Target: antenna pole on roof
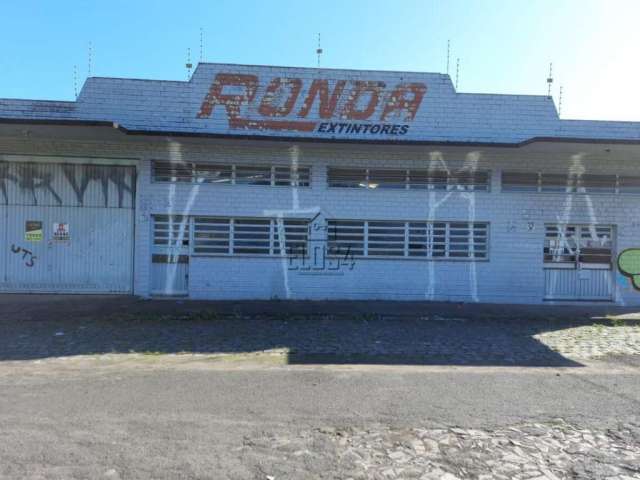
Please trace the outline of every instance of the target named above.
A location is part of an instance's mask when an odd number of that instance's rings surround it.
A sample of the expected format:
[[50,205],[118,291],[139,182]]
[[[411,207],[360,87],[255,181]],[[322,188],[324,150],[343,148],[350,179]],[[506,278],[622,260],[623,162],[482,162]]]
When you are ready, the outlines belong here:
[[77,65],[74,65],[73,70],[73,76],[74,94],[76,101],[78,97],[78,80],[77,69]]
[[561,116],[562,112],[562,108],[563,92],[563,86],[560,86],[559,91],[559,99],[558,112],[558,116]]
[[188,81],[191,77],[191,70],[193,66],[191,60],[191,50],[189,47],[187,50],[187,61],[185,65],[185,66],[187,70],[187,79]]
[[456,76],[455,87],[456,91],[458,90],[459,80],[460,63],[460,59],[458,58],[457,57],[456,68]]
[[92,73],[92,43],[93,42],[89,41],[88,46],[88,66],[87,77],[90,77]]
[[318,46],[316,50],[317,58],[317,64],[318,68],[320,68],[321,62],[321,55],[323,54],[323,50],[321,47],[321,35],[322,34],[318,33]]
[[200,27],[200,56],[199,61],[202,63],[204,60],[204,48],[203,33],[203,29],[204,28]]
[[450,40],[447,40],[447,49],[446,68],[446,72],[447,76],[449,74],[450,60]]
[[554,81],[553,76],[552,63],[550,63],[549,68],[549,74],[547,80],[548,88],[548,92],[547,96],[550,100],[551,96],[551,90],[553,82]]

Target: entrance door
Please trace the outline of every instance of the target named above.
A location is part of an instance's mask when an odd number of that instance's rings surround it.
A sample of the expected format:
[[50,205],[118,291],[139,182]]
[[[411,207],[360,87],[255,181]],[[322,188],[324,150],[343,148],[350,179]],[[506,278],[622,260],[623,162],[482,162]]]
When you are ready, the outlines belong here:
[[152,294],[156,295],[179,296],[188,296],[188,291],[190,228],[189,217],[183,216],[176,216],[158,215],[154,216],[153,229],[152,276]]
[[545,283],[545,300],[611,301],[613,297],[613,284],[612,261],[614,238],[614,227],[609,225],[545,225],[544,261]]

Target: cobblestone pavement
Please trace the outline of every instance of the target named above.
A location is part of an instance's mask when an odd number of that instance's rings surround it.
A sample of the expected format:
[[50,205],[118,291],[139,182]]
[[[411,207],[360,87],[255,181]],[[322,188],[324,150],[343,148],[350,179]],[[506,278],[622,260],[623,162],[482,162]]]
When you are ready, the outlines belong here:
[[576,326],[567,329],[543,332],[532,336],[538,341],[567,358],[582,359],[599,358],[612,355],[640,355],[640,325],[629,325],[613,327],[602,324],[591,325]]
[[[318,304],[254,303],[142,302],[129,298],[91,299],[0,296],[0,361],[5,361],[0,397],[0,479],[155,478],[394,480],[517,479],[527,480],[590,479],[640,480],[640,408],[635,416],[640,355],[640,325],[634,313],[551,308],[526,309],[508,306],[433,304]],[[231,375],[229,370],[199,356],[247,353],[282,355],[290,364],[353,363],[413,365],[442,365],[446,367],[287,367],[279,369],[296,378],[257,367]],[[154,364],[169,365],[167,358],[155,354],[199,354],[170,357],[206,364],[197,370],[150,367],[142,371],[141,355],[125,356],[130,352],[153,354]],[[323,389],[332,388],[326,416],[313,421]],[[584,367],[573,369],[491,368],[495,366]],[[609,369],[609,363],[589,362],[599,359],[624,361],[624,368]],[[480,420],[460,422],[462,405]],[[383,397],[367,416],[361,413],[362,405],[377,400]],[[64,370],[61,365],[85,362],[85,368]],[[489,413],[505,421],[483,424]],[[403,379],[401,371],[414,371],[415,380]],[[359,405],[349,416],[341,416],[353,402]],[[409,396],[412,402],[403,415],[398,412]],[[449,364],[490,368],[447,368]],[[557,415],[574,422],[548,421]],[[39,362],[10,362],[51,358],[56,360]],[[213,375],[213,363],[224,373]],[[278,404],[288,401],[283,415]],[[331,404],[344,401],[335,411]],[[76,355],[99,355],[88,359]]]
[[640,357],[640,325],[636,316],[615,322],[589,311],[552,307],[525,308],[513,306],[391,303],[374,304],[369,310],[356,303],[342,302],[337,309],[333,303],[304,303],[269,302],[240,304],[208,302],[140,301],[130,297],[87,300],[82,298],[26,297],[0,296],[0,360],[23,360],[63,356],[129,352],[219,354],[269,351],[285,354],[289,363],[368,363],[393,364],[578,366],[584,360],[613,356]]
[[525,424],[494,430],[453,428],[443,429],[412,428],[408,429],[392,429],[385,426],[341,429],[323,428],[289,437],[270,435],[257,438],[245,438],[244,446],[238,449],[244,465],[252,467],[255,477],[276,480],[287,478],[328,478],[385,480],[392,479],[446,480],[467,479],[489,480],[498,479],[556,480],[561,479],[600,479],[623,480],[640,479],[640,424],[621,424],[616,428],[600,431],[577,428],[562,421],[547,424]]

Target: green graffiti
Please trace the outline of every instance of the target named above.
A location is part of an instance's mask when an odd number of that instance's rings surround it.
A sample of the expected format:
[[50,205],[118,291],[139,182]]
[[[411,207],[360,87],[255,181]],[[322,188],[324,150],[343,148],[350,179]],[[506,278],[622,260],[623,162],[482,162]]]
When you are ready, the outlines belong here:
[[618,267],[621,273],[630,278],[633,286],[638,290],[640,290],[640,248],[632,248],[622,251],[618,257]]

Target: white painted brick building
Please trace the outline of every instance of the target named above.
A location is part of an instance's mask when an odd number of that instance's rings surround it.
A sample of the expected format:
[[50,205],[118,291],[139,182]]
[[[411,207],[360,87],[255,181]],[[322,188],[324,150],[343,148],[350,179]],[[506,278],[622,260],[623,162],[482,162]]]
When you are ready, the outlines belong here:
[[0,99],[0,218],[5,236],[0,237],[0,291],[133,293],[140,296],[181,295],[196,299],[380,299],[518,303],[595,302],[640,305],[640,204],[640,123],[561,120],[548,97],[457,93],[447,75],[434,74],[200,64],[189,82],[89,78],[75,103]]

